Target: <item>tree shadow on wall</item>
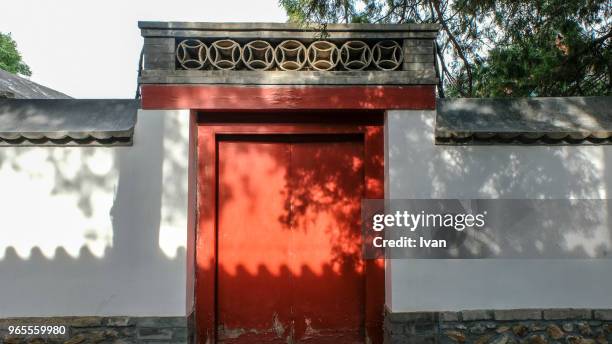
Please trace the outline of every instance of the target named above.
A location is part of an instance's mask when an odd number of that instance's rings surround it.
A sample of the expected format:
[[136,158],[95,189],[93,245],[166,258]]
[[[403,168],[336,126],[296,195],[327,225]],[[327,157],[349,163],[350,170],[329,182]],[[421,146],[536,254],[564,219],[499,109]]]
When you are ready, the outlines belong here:
[[[186,225],[173,218],[162,219],[162,209],[171,214],[185,214],[187,204],[178,200],[185,185],[187,156],[165,148],[187,144],[178,132],[182,129],[162,112],[140,112],[133,147],[9,148],[0,152],[3,157],[1,164],[18,163],[19,173],[38,173],[19,159],[34,152],[45,156],[36,158],[45,163],[42,178],[52,176],[48,195],[70,200],[72,208],[67,212],[62,209],[57,213],[44,212],[48,218],[39,220],[40,227],[9,228],[3,235],[9,246],[0,262],[0,271],[4,277],[0,282],[0,316],[111,315],[184,315],[185,288],[185,248],[180,246],[172,256],[161,249],[160,227],[163,223],[186,230]],[[30,251],[26,257],[13,246],[10,231],[32,231]],[[48,242],[38,242],[36,236],[41,231],[57,238],[50,250]],[[85,224],[91,223],[91,229],[72,223],[76,218],[82,218]],[[41,216],[31,206],[28,210],[29,216]],[[66,235],[67,227],[75,228],[74,234]],[[111,229],[109,233],[98,231],[106,226]],[[105,204],[109,205],[105,213],[99,213]],[[14,206],[15,211],[24,212],[22,208]],[[164,188],[168,190],[165,201],[163,196]],[[93,254],[89,247],[99,248]],[[164,165],[171,175],[164,174]],[[67,242],[74,242],[68,250]],[[102,240],[102,244],[90,246]]]
[[[608,201],[610,179],[606,164],[612,153],[604,146],[545,146],[523,145],[471,146],[433,146],[434,121],[431,113],[420,113],[415,118],[393,119],[406,123],[394,122],[389,128],[390,136],[393,140],[389,145],[389,156],[391,163],[388,173],[393,179],[392,185],[394,198],[416,199],[445,198],[468,199],[560,199],[604,199],[599,203],[584,203],[576,205],[571,217],[566,213],[543,208],[540,215],[554,223],[560,219],[565,221],[564,226],[555,226],[544,223],[537,228],[521,227],[521,219],[534,209],[514,209],[514,214],[507,209],[507,213],[517,217],[513,222],[507,219],[508,226],[494,237],[480,238],[484,249],[477,254],[494,257],[501,247],[502,255],[515,257],[540,255],[544,257],[595,257],[609,252],[612,241],[612,231],[607,223],[612,205]],[[476,255],[463,247],[456,255],[468,258]],[[493,215],[503,217],[504,211]]]

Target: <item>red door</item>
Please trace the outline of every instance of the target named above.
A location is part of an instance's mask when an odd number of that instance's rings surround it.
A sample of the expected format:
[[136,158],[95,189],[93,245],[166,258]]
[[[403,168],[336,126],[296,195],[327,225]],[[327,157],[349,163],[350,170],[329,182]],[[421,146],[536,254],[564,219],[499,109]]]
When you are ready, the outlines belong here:
[[350,137],[335,137],[331,140],[325,136],[285,136],[269,136],[264,139],[245,136],[239,139],[220,141],[218,147],[217,319],[217,338],[219,343],[363,343],[365,336],[365,286],[364,263],[361,259],[360,203],[364,190],[364,150],[362,142]]

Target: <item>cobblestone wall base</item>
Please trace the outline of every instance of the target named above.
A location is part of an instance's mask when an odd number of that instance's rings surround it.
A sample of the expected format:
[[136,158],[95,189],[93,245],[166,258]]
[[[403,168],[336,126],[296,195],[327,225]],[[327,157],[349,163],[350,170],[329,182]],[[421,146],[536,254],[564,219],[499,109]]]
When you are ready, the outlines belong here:
[[515,309],[513,310],[469,310],[457,312],[424,312],[398,313],[386,312],[384,325],[385,337],[385,344],[455,344],[459,343],[476,344],[612,344],[612,310],[606,309],[599,310],[585,309]]
[[[160,343],[176,344],[188,342],[188,329],[186,317],[129,317],[125,316],[111,317],[95,317],[13,318],[0,319],[0,344],[88,344],[92,343],[109,344],[137,344]],[[66,326],[66,335],[10,335],[8,326],[24,326],[26,331],[28,326],[38,327],[39,332],[42,326]]]

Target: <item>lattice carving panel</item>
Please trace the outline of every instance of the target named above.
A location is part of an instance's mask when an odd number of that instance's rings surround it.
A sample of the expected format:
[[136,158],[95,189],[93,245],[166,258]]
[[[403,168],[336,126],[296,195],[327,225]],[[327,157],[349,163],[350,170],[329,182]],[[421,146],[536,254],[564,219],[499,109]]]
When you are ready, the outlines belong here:
[[341,42],[322,40],[317,40],[307,43],[302,41],[289,39],[274,43],[263,40],[252,40],[241,43],[228,39],[209,41],[201,39],[189,38],[191,39],[177,39],[175,53],[177,70],[242,70],[265,71],[279,70],[284,71],[357,71],[370,70],[389,71],[401,69],[404,58],[404,50],[399,42],[395,40],[381,40],[373,42],[368,42],[360,40],[349,40]]

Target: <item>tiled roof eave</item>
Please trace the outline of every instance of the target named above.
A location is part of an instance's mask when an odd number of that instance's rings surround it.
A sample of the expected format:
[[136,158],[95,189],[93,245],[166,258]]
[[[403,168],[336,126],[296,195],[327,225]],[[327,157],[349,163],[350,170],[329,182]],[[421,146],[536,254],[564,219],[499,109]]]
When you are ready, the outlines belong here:
[[538,144],[542,145],[557,144],[612,144],[612,97],[576,97],[558,98],[551,98],[480,99],[445,99],[438,102],[435,133],[436,144],[455,144],[459,145],[482,144]]
[[102,99],[98,100],[54,99],[1,99],[0,104],[0,146],[25,145],[31,146],[46,145],[78,146],[85,145],[131,145],[140,101],[134,100]]

